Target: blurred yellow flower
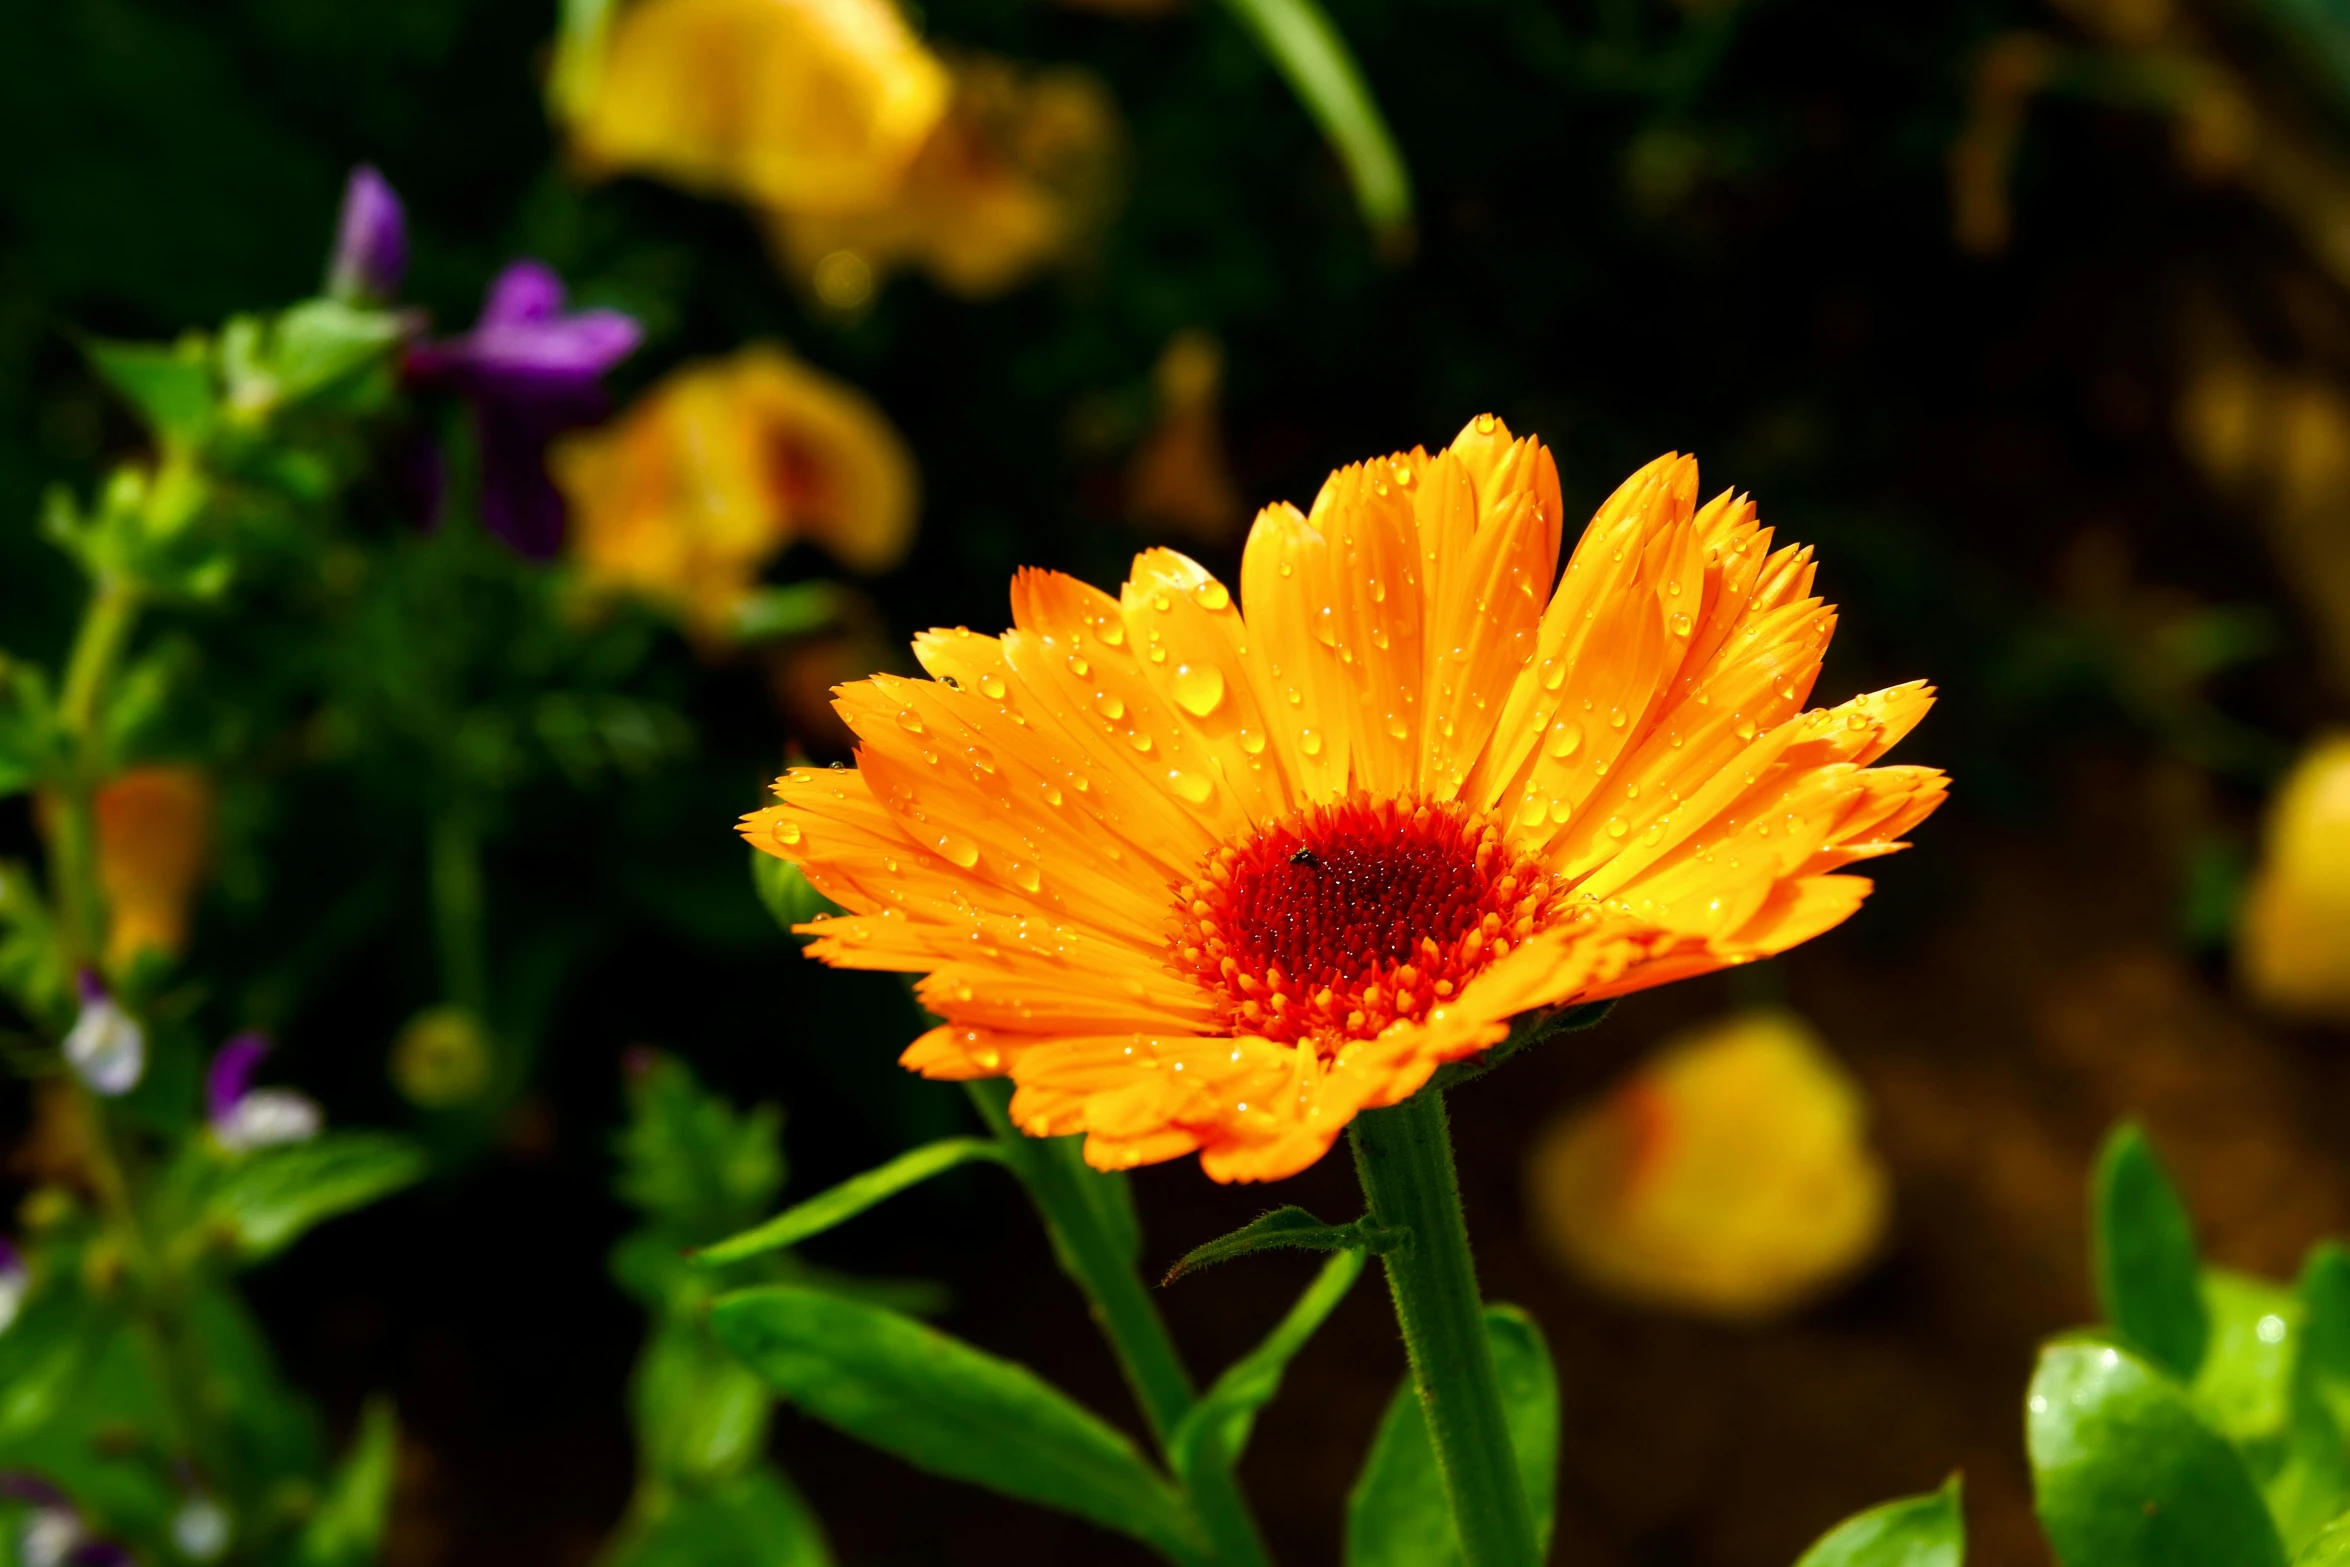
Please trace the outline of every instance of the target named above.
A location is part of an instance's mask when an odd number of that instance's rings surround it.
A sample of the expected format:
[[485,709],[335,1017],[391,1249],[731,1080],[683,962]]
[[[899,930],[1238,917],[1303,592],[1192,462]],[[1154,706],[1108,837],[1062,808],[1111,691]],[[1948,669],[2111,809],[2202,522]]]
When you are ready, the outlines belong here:
[[673,612],[702,635],[721,636],[768,560],[793,539],[811,539],[855,571],[878,571],[900,559],[911,538],[918,486],[911,456],[887,420],[863,394],[772,347],[754,346],[727,358],[675,371],[608,427],[566,438],[550,454],[550,467],[571,508],[574,559],[590,591],[633,595]]
[[110,915],[105,959],[116,970],[150,949],[174,956],[185,946],[190,904],[210,859],[213,803],[210,785],[202,772],[186,765],[133,768],[100,790],[95,797],[98,877]]
[[973,59],[955,66],[953,106],[927,139],[902,181],[882,199],[860,206],[770,203],[771,231],[788,270],[812,281],[820,297],[837,308],[854,308],[864,296],[836,297],[826,273],[884,272],[899,265],[923,267],[943,288],[971,298],[995,294],[1074,249],[1108,205],[1119,148],[1116,112],[1106,92],[1089,75],[1067,70],[1021,73],[998,61]]
[[915,36],[890,0],[642,0],[621,12],[571,107],[574,151],[591,171],[654,174],[688,189],[735,196],[758,205],[812,210],[870,208],[894,190],[948,108],[948,72]]
[[2262,1004],[2286,1014],[2350,1021],[2350,737],[2337,736],[2318,743],[2292,771],[2271,807],[2262,861],[2248,890],[2238,925],[2238,958],[2245,985]]
[[1530,1214],[1538,1242],[1585,1280],[1615,1294],[1679,1310],[1731,1319],[1763,1318],[1799,1304],[1851,1273],[1877,1246],[1889,1212],[1888,1178],[1864,1142],[1865,1104],[1858,1089],[1801,1018],[1760,1010],[1732,1016],[1679,1035],[1601,1101],[1562,1115],[1535,1143],[1528,1164]]
[[1221,345],[1205,331],[1185,330],[1171,339],[1154,370],[1156,421],[1135,451],[1127,472],[1127,509],[1136,525],[1212,544],[1226,544],[1238,535],[1247,511],[1230,469],[1222,436],[1220,398],[1224,359]]

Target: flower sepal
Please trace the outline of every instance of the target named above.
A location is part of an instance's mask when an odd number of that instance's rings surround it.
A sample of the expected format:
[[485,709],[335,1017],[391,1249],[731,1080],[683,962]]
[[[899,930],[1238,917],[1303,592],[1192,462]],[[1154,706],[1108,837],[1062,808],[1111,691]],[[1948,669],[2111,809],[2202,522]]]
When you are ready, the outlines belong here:
[[1369,1213],[1343,1225],[1327,1225],[1301,1206],[1290,1205],[1269,1211],[1239,1229],[1193,1248],[1177,1261],[1160,1280],[1163,1287],[1194,1271],[1245,1256],[1283,1249],[1323,1252],[1360,1251],[1373,1256],[1406,1251],[1412,1239],[1409,1228],[1384,1225]]
[[1585,1031],[1603,1022],[1615,1006],[1614,998],[1601,1001],[1545,1008],[1519,1015],[1513,1020],[1509,1035],[1491,1048],[1475,1056],[1439,1068],[1429,1087],[1439,1091],[1482,1077],[1518,1055],[1554,1037]]

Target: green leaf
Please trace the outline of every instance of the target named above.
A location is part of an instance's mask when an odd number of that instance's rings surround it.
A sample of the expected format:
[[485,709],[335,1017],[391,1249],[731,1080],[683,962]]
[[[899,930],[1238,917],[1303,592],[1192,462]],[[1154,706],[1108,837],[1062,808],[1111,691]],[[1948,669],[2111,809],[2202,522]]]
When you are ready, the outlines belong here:
[[1397,1249],[1408,1241],[1408,1232],[1384,1228],[1368,1215],[1344,1225],[1326,1225],[1302,1207],[1287,1206],[1267,1212],[1243,1227],[1190,1250],[1170,1268],[1161,1281],[1165,1286],[1196,1270],[1244,1256],[1284,1249],[1319,1251],[1364,1251],[1379,1255]]
[[841,625],[850,611],[848,600],[855,597],[833,582],[818,579],[789,585],[771,585],[758,588],[739,601],[733,611],[730,629],[736,638],[747,640],[805,635]]
[[2093,1175],[2091,1224],[2096,1286],[2107,1319],[2120,1336],[2159,1366],[2183,1380],[2193,1380],[2203,1359],[2210,1331],[2191,1220],[2141,1129],[2127,1122],[2108,1136]]
[[73,1289],[44,1282],[24,1305],[15,1319],[0,1335],[0,1441],[41,1429],[69,1403],[95,1351],[95,1339],[113,1330],[114,1320]]
[[2301,1371],[2314,1394],[2326,1404],[2337,1426],[2350,1431],[2350,1252],[2329,1240],[2313,1247],[2305,1263],[2297,1288],[2306,1310],[2305,1338],[2301,1350]]
[[630,1121],[614,1145],[622,1163],[616,1186],[623,1199],[665,1228],[680,1246],[708,1243],[744,1229],[766,1210],[784,1183],[786,1170],[780,1144],[781,1114],[771,1105],[740,1113],[720,1097],[705,1090],[682,1061],[655,1051],[632,1060],[629,1083]]
[[[1420,1402],[1408,1374],[1380,1424],[1371,1452],[1348,1498],[1345,1567],[1458,1567],[1463,1560]],[[1554,1522],[1559,1431],[1559,1402],[1555,1367],[1538,1327],[1517,1307],[1492,1306],[1485,1315],[1515,1453],[1542,1551],[1547,1552]]]
[[2197,1417],[2185,1393],[2146,1359],[2116,1343],[2082,1335],[2045,1346],[2028,1395],[2027,1434],[2038,1512],[2057,1558],[2066,1567],[2280,1567],[2285,1553],[2251,1475],[2236,1450]]
[[753,847],[750,851],[753,884],[763,906],[780,927],[803,945],[816,937],[798,933],[793,928],[819,918],[846,912],[812,888],[797,865]]
[[634,1372],[631,1389],[642,1467],[664,1482],[704,1485],[728,1479],[754,1468],[764,1450],[773,1398],[766,1384],[714,1338],[703,1313],[667,1315],[657,1323]]
[[1361,1250],[1345,1250],[1330,1258],[1284,1318],[1255,1349],[1227,1369],[1170,1433],[1168,1448],[1173,1467],[1186,1482],[1210,1467],[1229,1468],[1243,1456],[1256,1413],[1276,1395],[1288,1365],[1354,1285],[1367,1261]]
[[2335,1519],[2315,1535],[2293,1558],[2293,1567],[2350,1567],[2350,1513]]
[[302,1531],[296,1555],[301,1567],[361,1567],[376,1560],[381,1545],[390,1506],[398,1444],[397,1424],[390,1401],[377,1397],[366,1405],[353,1446],[338,1468],[319,1507]]
[[83,339],[84,353],[98,373],[128,403],[160,441],[184,447],[201,441],[214,426],[218,403],[217,383],[209,351],[202,338],[192,335],[173,345],[141,344],[94,338]]
[[1965,1539],[1960,1478],[1954,1473],[1937,1492],[1886,1503],[1853,1516],[1821,1538],[1799,1560],[1795,1567],[1963,1567]]
[[2285,1547],[2292,1551],[2350,1502],[2350,1452],[2345,1452],[2339,1427],[2314,1379],[2309,1305],[2302,1293],[2216,1268],[2205,1273],[2202,1287],[2213,1331],[2204,1363],[2190,1391],[2190,1401],[2205,1422],[2237,1446],[2262,1493]]
[[58,726],[46,675],[37,667],[0,655],[0,799],[33,787],[61,771],[67,764],[70,751]]
[[967,1137],[945,1139],[919,1147],[796,1205],[764,1223],[696,1252],[694,1260],[704,1266],[719,1266],[796,1244],[830,1229],[889,1198],[950,1169],[973,1161],[1005,1162],[1001,1149],[992,1139]]
[[721,1298],[712,1314],[718,1337],[780,1393],[821,1420],[926,1470],[1074,1514],[1183,1558],[1201,1550],[1199,1526],[1181,1496],[1147,1465],[1127,1439],[1027,1370],[897,1314],[804,1289],[770,1286]]
[[1408,247],[1413,214],[1410,178],[1392,136],[1343,36],[1316,0],[1227,0],[1230,10],[1263,49],[1329,141],[1344,166],[1362,216],[1385,243],[1398,248]]
[[235,1158],[222,1172],[209,1197],[205,1214],[212,1227],[226,1231],[243,1260],[255,1261],[277,1253],[317,1223],[378,1200],[421,1179],[428,1165],[422,1149],[404,1139],[380,1133],[330,1133],[307,1143],[261,1149]]
[[321,297],[295,305],[277,317],[268,368],[275,381],[278,399],[290,403],[319,399],[343,391],[369,371],[383,365],[406,330],[398,313],[361,307]]
[[712,1490],[677,1497],[664,1506],[611,1554],[611,1567],[832,1567],[833,1560],[820,1525],[804,1499],[776,1472],[762,1466]]

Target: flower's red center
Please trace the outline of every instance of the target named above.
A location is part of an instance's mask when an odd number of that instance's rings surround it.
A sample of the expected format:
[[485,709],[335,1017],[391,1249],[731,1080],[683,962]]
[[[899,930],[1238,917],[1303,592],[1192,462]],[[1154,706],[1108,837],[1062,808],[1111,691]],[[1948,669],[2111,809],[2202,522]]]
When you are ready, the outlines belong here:
[[1497,828],[1456,804],[1354,800],[1307,810],[1208,854],[1194,880],[1177,888],[1171,947],[1175,965],[1218,997],[1229,1027],[1287,1043],[1306,1039],[1333,1050],[1345,1038],[1370,1038],[1400,1019],[1419,1018],[1548,922],[1558,903],[1558,886],[1536,862],[1511,852]]

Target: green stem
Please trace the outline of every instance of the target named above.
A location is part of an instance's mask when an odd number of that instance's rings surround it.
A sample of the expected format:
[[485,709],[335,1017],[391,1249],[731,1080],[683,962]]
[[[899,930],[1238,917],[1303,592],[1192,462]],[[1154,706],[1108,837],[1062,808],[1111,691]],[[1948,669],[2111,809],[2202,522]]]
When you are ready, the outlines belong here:
[[1518,1475],[1475,1276],[1441,1093],[1431,1087],[1399,1106],[1362,1113],[1349,1132],[1367,1208],[1382,1225],[1410,1231],[1409,1243],[1383,1257],[1412,1370],[1467,1567],[1536,1567],[1539,1560],[1531,1513]]
[[430,888],[444,999],[469,1013],[485,1027],[488,999],[488,970],[485,941],[485,896],[479,844],[471,813],[462,801],[451,801],[431,818],[429,850]]
[[72,743],[72,767],[59,792],[60,806],[50,844],[64,958],[69,971],[94,965],[105,944],[103,897],[98,878],[94,801],[106,760],[101,715],[105,693],[135,624],[140,604],[136,589],[123,578],[99,577],[70,652],[58,713],[60,724]]
[[[1109,1189],[1095,1184],[1112,1179],[1083,1165],[1076,1138],[1039,1139],[1022,1134],[1009,1118],[1012,1085],[1001,1079],[968,1083],[971,1100],[1004,1148],[1008,1164],[1026,1187],[1049,1229],[1061,1266],[1081,1287],[1135,1394],[1163,1456],[1174,1429],[1195,1403],[1192,1383],[1137,1266],[1130,1223],[1108,1205]],[[1270,1560],[1230,1467],[1215,1464],[1193,1477],[1190,1494],[1221,1567],[1269,1567]]]

